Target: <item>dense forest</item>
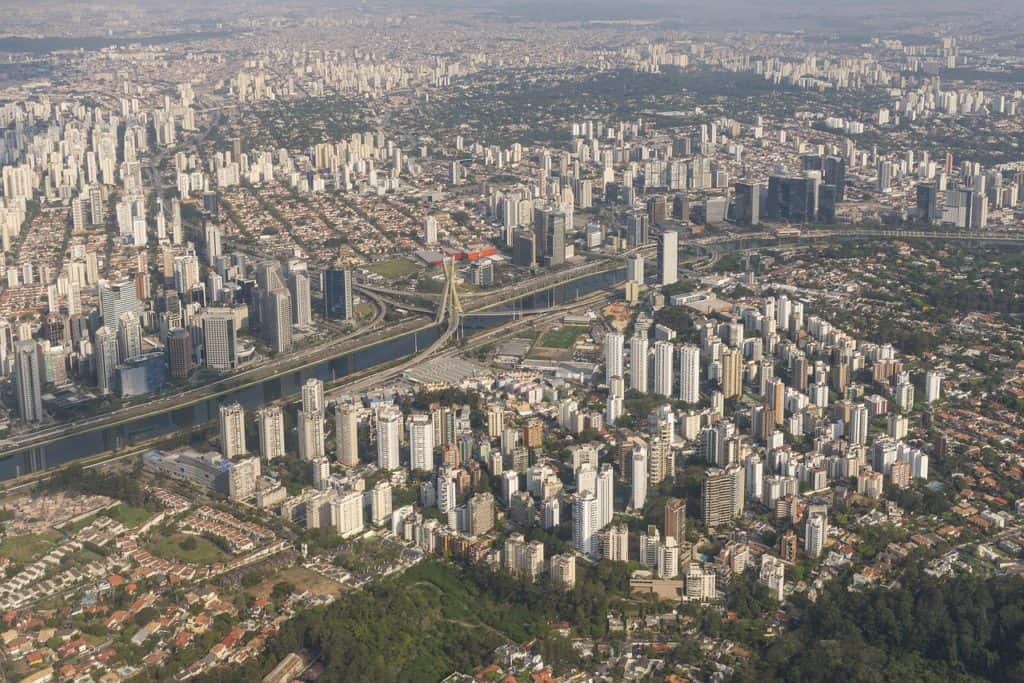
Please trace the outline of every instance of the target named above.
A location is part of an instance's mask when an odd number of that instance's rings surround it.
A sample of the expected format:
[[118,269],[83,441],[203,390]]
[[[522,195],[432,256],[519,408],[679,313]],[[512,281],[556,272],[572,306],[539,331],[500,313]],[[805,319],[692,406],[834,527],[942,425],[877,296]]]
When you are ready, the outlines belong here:
[[[568,641],[550,631],[550,624],[563,620],[574,624],[581,635],[606,638],[605,614],[610,602],[626,588],[626,566],[604,563],[596,568],[581,566],[582,580],[574,591],[560,592],[544,582],[529,584],[483,567],[464,567],[428,560],[396,578],[384,580],[362,592],[347,595],[333,605],[306,613],[287,623],[262,658],[236,669],[211,672],[206,680],[245,681],[261,677],[286,654],[305,648],[322,654],[326,680],[435,681],[454,670],[469,672],[491,661],[494,648],[503,643],[534,641],[557,672],[566,672],[579,662]],[[901,681],[1024,681],[1024,580],[1015,577],[934,579],[912,568],[899,587],[852,592],[836,582],[813,604],[809,604],[786,635],[753,648],[746,663],[736,670],[736,681],[850,682]],[[769,606],[754,589],[745,599],[759,609]],[[693,652],[693,643],[683,642],[680,647]],[[729,608],[744,612],[742,604],[729,604]]]
[[865,681],[1024,681],[1024,580],[1018,577],[934,579],[913,568],[901,580],[901,585],[891,589],[876,588],[863,592],[852,592],[836,583],[804,614],[798,626],[770,645],[736,678],[742,681],[823,681],[846,682]]
[[250,681],[259,679],[287,654],[305,648],[320,653],[325,666],[324,681],[436,681],[455,670],[469,672],[491,661],[494,649],[503,643],[538,641],[538,646],[556,671],[565,671],[578,663],[569,642],[552,632],[549,624],[561,620],[572,622],[582,633],[598,637],[606,635],[606,616],[611,596],[624,595],[629,586],[626,565],[608,562],[596,568],[581,567],[575,590],[563,592],[542,581],[532,584],[484,567],[464,567],[428,559],[398,577],[383,580],[362,591],[344,596],[332,605],[303,613],[285,624],[278,636],[270,641],[264,656],[237,668],[210,672],[207,681]]

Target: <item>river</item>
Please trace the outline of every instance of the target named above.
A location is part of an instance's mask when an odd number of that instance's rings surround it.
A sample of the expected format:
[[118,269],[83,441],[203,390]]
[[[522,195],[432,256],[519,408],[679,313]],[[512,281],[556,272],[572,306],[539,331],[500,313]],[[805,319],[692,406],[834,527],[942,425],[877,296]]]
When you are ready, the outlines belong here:
[[[141,443],[164,436],[170,440],[173,436],[216,419],[220,404],[237,402],[250,410],[270,402],[297,396],[305,380],[314,377],[330,383],[355,373],[414,354],[417,350],[426,348],[440,336],[441,329],[435,326],[424,330],[383,341],[352,353],[341,353],[336,357],[305,369],[285,373],[259,383],[176,409],[170,409],[111,427],[101,426],[56,440],[46,445],[8,453],[0,462],[0,480],[6,480],[106,452],[117,452],[134,447]],[[624,268],[588,276],[543,290],[487,310],[500,311],[528,310],[560,305],[621,282],[625,277]],[[502,316],[474,316],[470,312],[465,319],[466,332],[496,326],[510,319]]]

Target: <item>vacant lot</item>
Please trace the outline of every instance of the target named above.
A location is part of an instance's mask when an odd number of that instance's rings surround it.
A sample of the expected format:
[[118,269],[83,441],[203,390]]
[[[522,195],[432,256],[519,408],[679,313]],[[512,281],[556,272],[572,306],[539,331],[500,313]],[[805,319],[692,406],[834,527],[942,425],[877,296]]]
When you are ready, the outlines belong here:
[[122,503],[104,512],[105,515],[119,522],[127,528],[133,528],[140,525],[151,517],[154,514],[144,508],[137,507]]
[[25,563],[30,562],[49,551],[62,536],[56,532],[42,532],[44,533],[18,536],[8,536],[0,545],[0,557],[5,557],[16,563]]
[[546,348],[566,349],[571,348],[578,337],[588,331],[587,327],[579,326],[567,326],[560,329],[547,331],[541,337],[537,345]]
[[402,258],[397,258],[372,264],[367,267],[368,270],[389,279],[397,279],[407,276],[420,270],[421,266],[408,259]]
[[268,577],[258,584],[247,589],[246,592],[255,597],[268,597],[276,584],[282,582],[292,583],[299,591],[305,590],[315,594],[326,594],[337,596],[345,591],[344,586],[303,567],[293,566],[282,570]]
[[188,564],[205,565],[228,561],[232,557],[222,550],[215,544],[206,538],[182,533],[173,533],[166,536],[161,536],[151,540],[146,546],[154,555]]

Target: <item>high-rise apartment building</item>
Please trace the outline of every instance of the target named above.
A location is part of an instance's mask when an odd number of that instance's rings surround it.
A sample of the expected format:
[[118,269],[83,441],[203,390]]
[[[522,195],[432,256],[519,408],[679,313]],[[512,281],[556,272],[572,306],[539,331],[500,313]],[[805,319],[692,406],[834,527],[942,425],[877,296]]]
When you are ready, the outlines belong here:
[[338,463],[347,467],[353,467],[359,464],[358,441],[358,422],[357,407],[351,404],[336,404],[335,412],[336,456]]
[[701,497],[703,523],[709,529],[731,523],[734,518],[742,513],[744,505],[744,471],[742,467],[731,466],[724,469],[715,467],[705,470],[702,482]]
[[700,397],[700,348],[693,345],[683,345],[679,349],[678,355],[679,359],[679,389],[678,398],[682,401],[693,404],[699,403]]
[[619,333],[608,333],[605,337],[605,362],[606,378],[619,377],[624,377],[623,358],[624,336]]
[[743,358],[740,349],[728,348],[722,351],[721,389],[723,395],[726,399],[742,395],[742,390]]
[[225,458],[233,459],[247,452],[244,421],[245,416],[243,407],[238,402],[229,404],[222,404],[219,409],[220,421],[220,435],[221,451]]
[[323,414],[319,411],[308,412],[300,410],[298,413],[297,428],[299,440],[299,454],[301,459],[307,461],[325,457],[325,435]]
[[649,386],[648,369],[649,344],[646,332],[637,331],[630,340],[630,389],[646,394]]
[[261,457],[268,461],[285,456],[284,418],[282,409],[278,406],[269,405],[258,410],[256,414]]
[[675,538],[680,547],[685,541],[686,500],[674,497],[667,499],[664,510],[664,532],[666,538]]
[[378,467],[383,470],[395,470],[400,468],[400,450],[401,412],[397,408],[390,407],[379,410],[377,417],[377,437]]
[[581,491],[577,495],[573,505],[573,543],[577,550],[588,555],[595,556],[599,553],[599,517],[598,504],[595,494],[590,491]]
[[654,386],[653,390],[655,394],[667,397],[672,396],[673,382],[673,362],[674,348],[672,344],[666,341],[657,341],[654,346]]
[[301,391],[301,398],[302,410],[308,412],[316,411],[325,412],[326,410],[323,381],[316,378],[309,378],[303,384]]
[[427,471],[434,471],[434,441],[433,424],[429,415],[423,414],[416,414],[411,417],[409,424],[410,467],[414,470]]

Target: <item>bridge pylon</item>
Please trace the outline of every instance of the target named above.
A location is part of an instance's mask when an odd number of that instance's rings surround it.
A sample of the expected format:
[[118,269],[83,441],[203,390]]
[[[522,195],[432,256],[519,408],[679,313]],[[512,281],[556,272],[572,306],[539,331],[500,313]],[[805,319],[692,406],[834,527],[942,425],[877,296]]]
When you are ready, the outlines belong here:
[[464,314],[464,308],[457,287],[457,272],[454,258],[445,258],[442,262],[445,280],[444,290],[437,314],[436,323],[441,324],[446,322],[458,324]]

